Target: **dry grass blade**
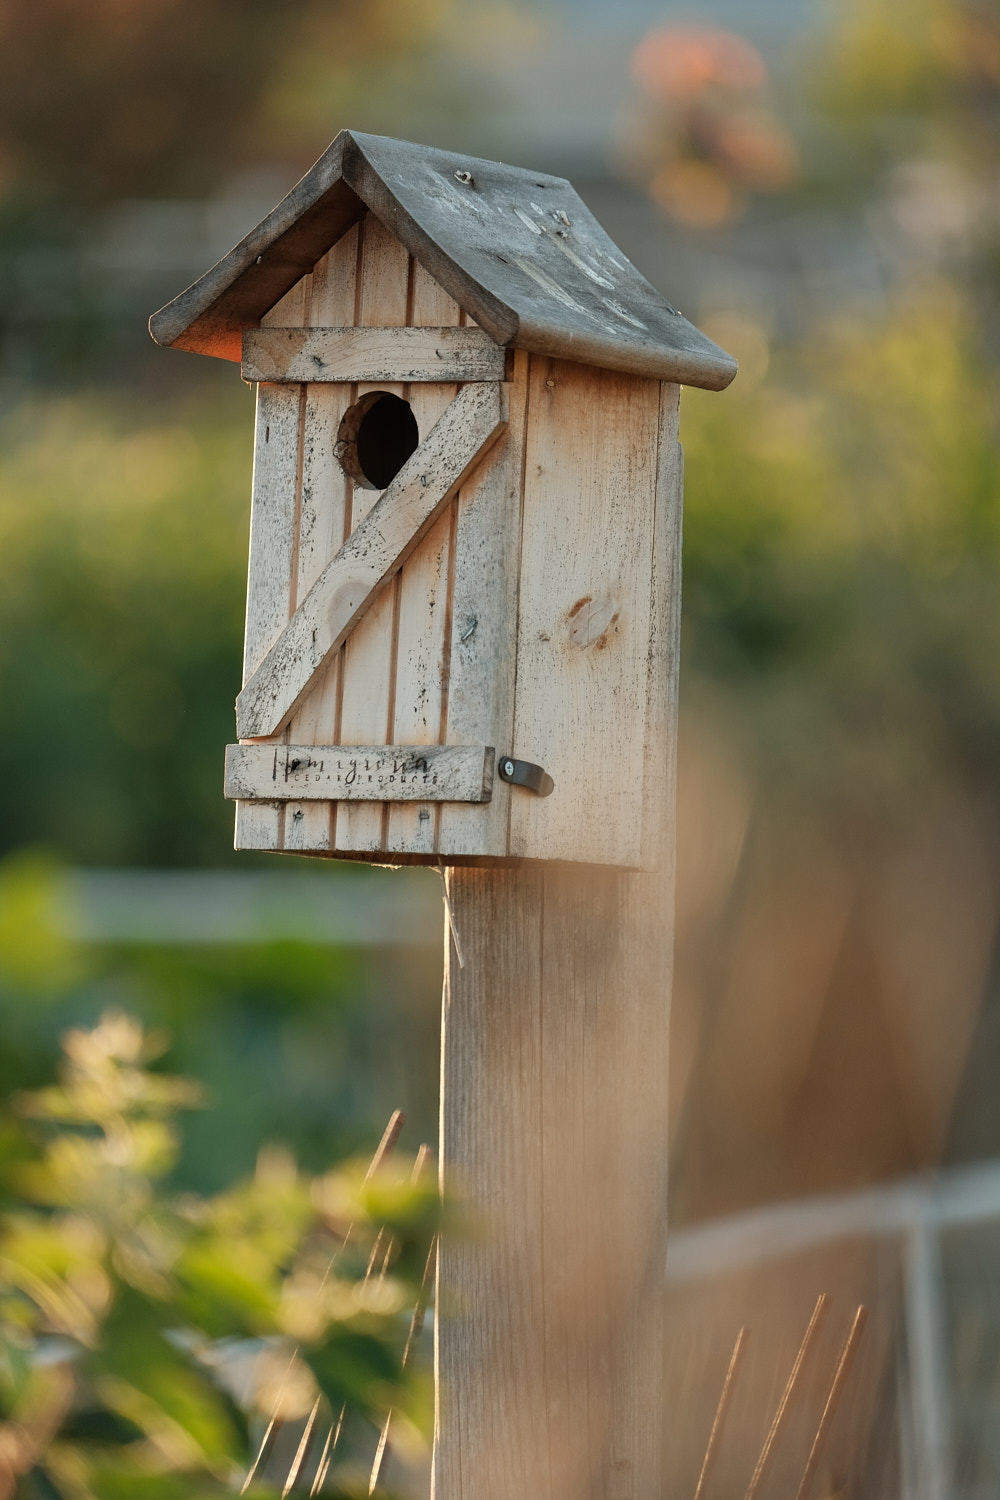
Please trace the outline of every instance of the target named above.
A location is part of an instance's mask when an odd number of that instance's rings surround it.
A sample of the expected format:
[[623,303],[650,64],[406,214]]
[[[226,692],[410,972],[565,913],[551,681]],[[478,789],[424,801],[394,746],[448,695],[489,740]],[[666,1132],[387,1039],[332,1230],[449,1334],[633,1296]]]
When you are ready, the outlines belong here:
[[736,1339],[718,1403],[693,1500],[702,1500],[713,1460],[720,1440],[725,1419],[728,1409],[735,1377],[749,1331],[744,1325],[740,1330]]
[[311,1410],[297,1450],[289,1471],[282,1493],[283,1500],[292,1492],[311,1450],[315,1435],[316,1425],[320,1407],[320,1401],[318,1397]]
[[745,1495],[744,1500],[751,1500],[756,1493],[788,1411],[789,1405],[806,1357],[827,1309],[829,1301],[828,1294],[822,1293],[818,1298],[784,1390],[776,1411]]
[[[253,1462],[239,1492],[245,1494],[267,1459],[283,1426],[283,1420],[278,1414],[288,1373],[293,1369],[298,1355],[298,1347],[291,1356],[285,1378],[280,1386],[271,1415]],[[365,1175],[365,1183],[372,1178],[395,1146],[405,1122],[405,1114],[397,1108],[391,1115]],[[320,1403],[318,1399],[311,1412],[283,1488],[282,1495],[286,1496],[292,1491],[311,1450]],[[329,1429],[320,1463],[323,1472],[320,1480],[319,1472],[310,1493],[315,1495],[324,1478],[344,1420],[346,1407],[335,1426]],[[324,1283],[329,1276],[338,1258],[352,1238],[355,1227],[351,1222],[331,1257],[324,1273]],[[364,1279],[365,1283],[369,1279],[375,1252],[374,1247]],[[377,1248],[383,1236],[381,1230],[375,1242]]]
[[274,1442],[283,1425],[281,1420],[272,1416],[268,1423],[260,1443],[253,1463],[241,1487],[240,1493],[245,1495],[258,1471],[269,1455]]
[[337,1423],[329,1428],[314,1480],[310,1490],[310,1497],[319,1495],[325,1483],[333,1456],[340,1438],[346,1409],[342,1409]]
[[383,1227],[378,1232],[372,1246],[361,1286],[366,1286],[371,1279],[377,1265],[379,1266],[379,1277],[383,1276],[387,1256],[392,1247],[391,1237],[386,1234]]
[[[410,1326],[400,1365],[405,1369],[413,1347],[421,1332],[436,1264],[437,1240],[436,1235],[430,1247],[422,1278],[420,1290],[411,1319]],[[392,1418],[391,1408],[386,1416],[379,1440],[369,1482],[369,1495],[373,1494],[380,1482],[389,1450],[389,1434]],[[429,1146],[423,1144],[418,1151],[413,1174],[413,1182],[417,1181],[432,1162],[433,1156]]]
[[406,1118],[404,1112],[398,1109],[393,1112],[365,1175],[365,1182],[369,1181],[378,1170],[394,1147],[404,1126]]
[[848,1374],[857,1350],[867,1317],[867,1309],[860,1304],[855,1314],[851,1328],[841,1349],[819,1424],[796,1495],[794,1500],[805,1500],[807,1489],[815,1473],[821,1452]]
[[439,857],[438,867],[442,882],[443,901],[450,934],[454,944],[456,958],[460,969],[464,969],[465,965],[464,956],[455,921],[449,893],[446,873],[442,862]]

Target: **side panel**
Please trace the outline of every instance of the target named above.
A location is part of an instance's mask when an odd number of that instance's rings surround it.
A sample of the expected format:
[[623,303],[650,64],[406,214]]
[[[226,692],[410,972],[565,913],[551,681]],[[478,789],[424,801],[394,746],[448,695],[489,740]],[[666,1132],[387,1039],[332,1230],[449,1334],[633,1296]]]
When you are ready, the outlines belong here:
[[[289,616],[296,527],[301,387],[297,385],[260,384],[257,393],[243,682],[247,681],[286,624]],[[285,812],[274,804],[237,802],[234,846],[238,849],[276,850],[282,847]]]
[[[477,484],[468,484],[459,497],[455,543],[456,562],[452,605],[447,739],[456,744],[484,742],[494,746],[498,756],[510,752],[513,744],[521,519],[529,356],[518,350],[510,384],[508,429],[492,452]],[[440,810],[440,848],[444,856],[506,855],[512,788],[496,777],[491,803],[479,808],[444,804]]]
[[[351,484],[333,455],[341,419],[353,399],[351,384],[306,385],[302,443],[295,600],[290,615],[303,599],[326,564],[343,543],[347,534]],[[324,326],[328,320],[346,324],[354,322],[359,226],[354,226],[316,266],[309,280],[308,306],[304,310],[303,324]],[[288,739],[293,743],[336,743],[338,738],[342,664],[339,652],[289,726]],[[284,848],[304,852],[328,850],[331,846],[331,805],[300,803],[285,808]]]
[[542,765],[555,781],[555,791],[544,800],[518,788],[511,800],[510,853],[524,857],[638,867],[641,861],[653,548],[660,404],[660,382],[532,355],[529,386],[517,658],[517,697],[513,755]]
[[[388,737],[398,743],[430,746],[443,738],[447,710],[446,663],[451,582],[453,575],[453,531],[457,496],[404,567],[398,585],[397,647],[393,720]],[[397,805],[387,807],[386,850],[433,855],[436,846],[439,812],[433,805]],[[462,317],[459,307],[419,265],[413,264],[410,321],[415,326],[457,325]],[[458,392],[457,384],[409,385],[407,392],[422,440]]]
[[[343,690],[341,723],[338,744],[384,744],[392,742],[393,695],[398,621],[400,581],[399,577],[363,619],[343,649]],[[409,322],[410,260],[403,246],[371,213],[361,222],[362,250],[359,265],[360,279],[357,322],[361,326],[404,326]],[[335,846],[341,850],[378,852],[384,848],[385,808],[380,804],[343,804],[336,807]],[[350,528],[354,528],[375,502],[380,492],[354,484]],[[359,396],[375,388],[406,398],[406,387],[400,384],[381,383],[356,387]]]

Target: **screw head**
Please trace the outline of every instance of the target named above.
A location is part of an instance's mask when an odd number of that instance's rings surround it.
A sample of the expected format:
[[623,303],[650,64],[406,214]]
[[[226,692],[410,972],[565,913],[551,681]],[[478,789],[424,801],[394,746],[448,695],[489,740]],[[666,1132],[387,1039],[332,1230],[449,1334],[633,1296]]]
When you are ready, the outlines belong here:
[[515,769],[513,760],[508,759],[504,761],[503,768],[504,774],[508,776],[512,775]]

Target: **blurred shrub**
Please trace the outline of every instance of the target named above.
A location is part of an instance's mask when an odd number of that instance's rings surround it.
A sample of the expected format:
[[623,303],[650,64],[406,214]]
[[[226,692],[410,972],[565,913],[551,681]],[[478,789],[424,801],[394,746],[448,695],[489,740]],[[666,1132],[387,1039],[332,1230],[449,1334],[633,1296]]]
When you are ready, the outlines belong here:
[[391,1407],[396,1441],[414,1441],[426,1427],[429,1405],[426,1379],[401,1361],[436,1222],[436,1184],[391,1157],[374,1174],[352,1164],[310,1180],[282,1154],[264,1154],[252,1179],[211,1198],[173,1197],[161,1185],[177,1154],[176,1112],[197,1103],[200,1091],[188,1081],[149,1069],[164,1041],[121,1013],[107,1014],[95,1029],[67,1033],[60,1084],[17,1098],[0,1135],[0,1496],[63,1496],[77,1500],[227,1495],[248,1470],[263,1421],[304,1419],[316,1401],[330,1426],[345,1406],[353,1420],[367,1420],[371,1443]]
[[0,431],[0,692],[30,730],[30,752],[8,735],[0,752],[0,848],[44,843],[83,863],[195,863],[223,859],[230,843],[230,811],[220,796],[223,747],[232,733],[234,700],[240,677],[252,419],[249,399],[225,407],[149,411],[120,392],[113,403],[94,399],[26,400],[7,415]]
[[767,382],[734,387],[723,401],[688,392],[683,419],[688,468],[685,544],[685,644],[690,672],[736,698],[750,737],[760,737],[759,771],[775,785],[799,782],[818,794],[817,766],[830,794],[875,813],[906,815],[911,799],[941,777],[992,778],[1000,743],[1000,688],[994,667],[1000,647],[1000,462],[993,405],[993,378],[980,351],[971,312],[946,284],[927,286],[879,318],[843,314],[818,327],[807,345],[775,354]]
[[55,858],[38,850],[24,849],[0,863],[0,994],[19,993],[32,1002],[61,995],[82,982],[89,968],[80,945],[70,935],[72,900],[63,877],[63,867]]

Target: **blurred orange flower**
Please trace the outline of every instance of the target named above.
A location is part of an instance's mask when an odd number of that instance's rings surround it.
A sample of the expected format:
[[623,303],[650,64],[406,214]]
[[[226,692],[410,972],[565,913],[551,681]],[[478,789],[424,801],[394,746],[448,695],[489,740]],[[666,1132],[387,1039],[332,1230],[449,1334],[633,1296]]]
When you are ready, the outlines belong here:
[[745,39],[731,32],[704,27],[668,26],[649,33],[632,53],[631,70],[645,97],[644,114],[627,146],[632,172],[656,201],[675,218],[698,228],[716,227],[742,212],[750,192],[775,192],[787,187],[797,174],[798,158],[793,140],[775,116],[767,99],[768,72],[760,53]]
[[707,28],[673,26],[660,29],[647,35],[634,51],[631,62],[633,76],[643,89],[654,99],[681,100],[694,97],[708,86],[716,85],[726,89],[758,89],[766,82],[767,73],[763,59],[750,43],[735,34]]

